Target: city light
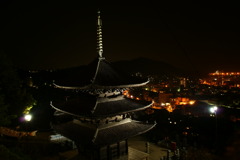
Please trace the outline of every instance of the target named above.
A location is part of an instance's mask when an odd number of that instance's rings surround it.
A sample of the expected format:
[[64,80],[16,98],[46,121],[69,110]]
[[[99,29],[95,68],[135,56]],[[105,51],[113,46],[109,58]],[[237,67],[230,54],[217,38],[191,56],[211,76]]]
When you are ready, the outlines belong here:
[[228,76],[231,75],[229,76],[235,75],[233,76],[240,75],[240,72],[221,72],[217,71],[214,73],[209,73],[210,76],[219,76],[219,75],[224,76]]
[[231,88],[235,88],[235,87],[239,88],[240,84],[239,85],[240,81],[239,82],[240,78],[240,72],[223,72],[217,71],[213,73],[209,73],[209,77],[203,80],[200,80],[200,83],[203,84],[215,86],[227,86]]
[[195,104],[195,100],[190,100],[189,103],[191,105]]

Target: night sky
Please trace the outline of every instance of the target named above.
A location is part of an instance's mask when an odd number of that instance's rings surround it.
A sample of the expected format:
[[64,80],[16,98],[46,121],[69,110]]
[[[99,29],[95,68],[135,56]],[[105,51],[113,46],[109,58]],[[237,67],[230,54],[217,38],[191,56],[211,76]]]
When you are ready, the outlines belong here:
[[101,8],[103,24],[103,55],[111,62],[122,60],[129,60],[140,57],[144,57],[165,62],[181,68],[199,71],[206,71],[213,72],[217,70],[230,71],[240,71],[240,36],[239,32],[240,26],[240,17],[238,5],[225,2],[224,4],[214,4],[204,3],[195,5],[191,4],[175,4],[174,2],[154,4],[154,3],[139,4],[131,5],[127,3],[107,5],[103,4],[72,2],[67,1],[63,2],[58,1],[45,3],[41,1],[31,1],[3,0],[0,5],[1,9],[1,50],[8,54],[16,65],[23,68],[34,69],[64,68],[88,64],[97,56],[96,49],[96,26],[97,8]]

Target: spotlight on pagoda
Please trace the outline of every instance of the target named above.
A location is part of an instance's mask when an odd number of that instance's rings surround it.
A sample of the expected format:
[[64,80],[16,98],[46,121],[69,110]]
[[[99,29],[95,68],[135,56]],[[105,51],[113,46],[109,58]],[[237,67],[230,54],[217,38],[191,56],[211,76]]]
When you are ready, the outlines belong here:
[[27,113],[24,117],[25,121],[31,121],[32,117],[32,115],[28,114]]

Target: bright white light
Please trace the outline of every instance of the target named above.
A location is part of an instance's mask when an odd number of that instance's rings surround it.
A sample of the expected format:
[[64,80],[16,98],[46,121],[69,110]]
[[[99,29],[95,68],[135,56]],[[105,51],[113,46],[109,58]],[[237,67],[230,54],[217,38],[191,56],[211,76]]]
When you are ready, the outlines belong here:
[[214,108],[212,107],[209,109],[211,113],[214,113]]
[[214,111],[217,111],[218,108],[215,106],[213,107]]
[[209,109],[211,113],[216,113],[216,112],[218,109],[219,108],[215,106],[213,107],[212,107]]
[[32,117],[32,115],[28,114],[24,116],[24,119],[27,121],[31,121]]

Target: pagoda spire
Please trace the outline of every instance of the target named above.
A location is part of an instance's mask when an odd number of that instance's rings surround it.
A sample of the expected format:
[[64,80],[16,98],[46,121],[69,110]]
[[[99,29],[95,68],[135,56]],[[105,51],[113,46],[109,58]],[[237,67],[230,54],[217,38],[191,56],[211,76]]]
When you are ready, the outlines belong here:
[[99,55],[99,57],[102,57],[103,52],[103,48],[102,33],[102,21],[100,15],[100,10],[98,10],[98,14],[97,25],[97,52]]

